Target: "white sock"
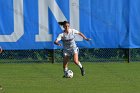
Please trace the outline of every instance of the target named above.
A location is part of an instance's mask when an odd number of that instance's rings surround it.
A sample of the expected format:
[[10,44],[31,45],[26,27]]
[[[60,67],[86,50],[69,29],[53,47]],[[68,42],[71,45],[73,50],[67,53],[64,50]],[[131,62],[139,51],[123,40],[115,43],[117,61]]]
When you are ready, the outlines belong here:
[[65,75],[68,69],[68,67],[67,67],[63,69],[64,73],[64,75]]
[[77,65],[81,68],[82,68],[82,64],[79,62]]

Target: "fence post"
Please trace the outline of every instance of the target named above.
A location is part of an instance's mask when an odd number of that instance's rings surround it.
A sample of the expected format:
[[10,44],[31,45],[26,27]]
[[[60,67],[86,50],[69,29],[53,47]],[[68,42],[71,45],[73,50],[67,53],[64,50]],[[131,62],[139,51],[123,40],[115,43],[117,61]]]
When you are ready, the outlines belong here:
[[52,63],[55,63],[55,49],[53,49],[52,54],[53,52],[52,57]]
[[130,52],[130,48],[127,48],[125,52],[127,60],[127,63],[130,63],[130,59],[131,53]]
[[54,58],[55,52],[55,50],[53,49],[48,49],[48,55],[49,61],[51,61],[52,65],[55,61],[55,56]]

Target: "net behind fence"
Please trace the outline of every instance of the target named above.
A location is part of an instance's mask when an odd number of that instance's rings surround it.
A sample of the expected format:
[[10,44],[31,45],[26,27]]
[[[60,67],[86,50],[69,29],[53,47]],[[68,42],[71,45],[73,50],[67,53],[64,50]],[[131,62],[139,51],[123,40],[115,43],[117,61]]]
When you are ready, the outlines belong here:
[[[51,62],[49,63],[58,62],[63,62],[63,51],[60,49],[54,50],[50,50],[45,49],[41,50],[7,50],[3,51],[0,55],[0,63],[31,63],[29,62],[37,63],[46,62],[44,63]],[[98,49],[94,48],[96,49],[80,49],[79,52],[79,60],[82,62],[126,62],[130,61],[131,62],[136,61],[140,61],[140,49],[112,49],[114,48],[108,49],[110,48],[102,49]],[[73,59],[72,56],[70,61],[74,60]]]

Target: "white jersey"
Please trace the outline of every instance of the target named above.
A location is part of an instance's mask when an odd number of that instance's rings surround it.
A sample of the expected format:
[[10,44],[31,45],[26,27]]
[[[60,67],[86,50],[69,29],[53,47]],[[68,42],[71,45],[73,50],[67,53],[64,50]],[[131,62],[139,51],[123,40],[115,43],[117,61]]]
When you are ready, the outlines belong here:
[[80,33],[80,32],[74,29],[69,29],[69,33],[66,33],[64,32],[58,35],[57,39],[58,41],[62,40],[64,48],[65,49],[69,49],[78,47],[77,46],[75,40],[75,35],[79,33]]

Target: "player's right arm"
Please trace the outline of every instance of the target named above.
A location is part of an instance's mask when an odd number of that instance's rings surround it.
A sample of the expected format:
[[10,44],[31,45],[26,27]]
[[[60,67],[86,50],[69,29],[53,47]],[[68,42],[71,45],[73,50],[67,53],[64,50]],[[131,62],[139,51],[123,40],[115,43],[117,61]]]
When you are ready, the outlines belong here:
[[61,45],[57,39],[54,41],[54,45],[55,44],[59,46],[62,46],[62,43]]
[[58,42],[62,39],[63,35],[63,32],[62,34],[59,34],[57,38],[54,42],[54,44],[59,45],[57,46],[61,46],[63,45]]

